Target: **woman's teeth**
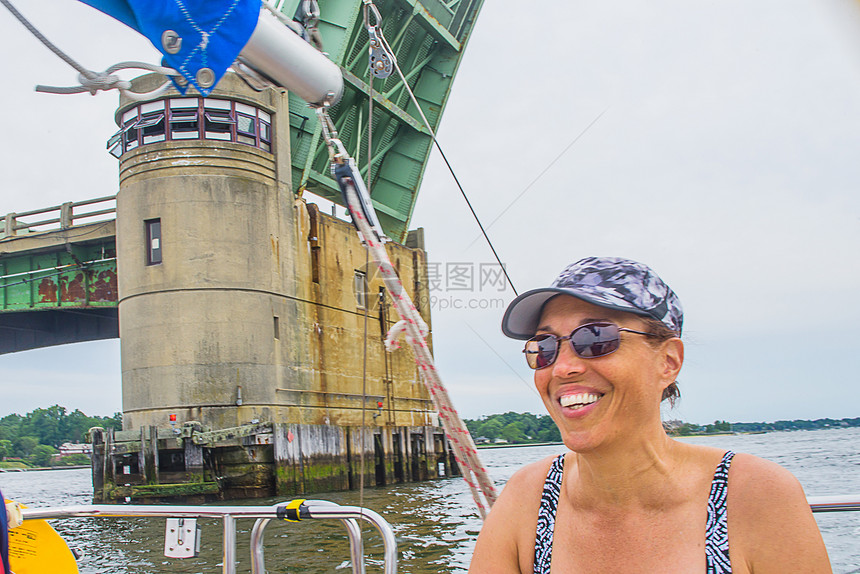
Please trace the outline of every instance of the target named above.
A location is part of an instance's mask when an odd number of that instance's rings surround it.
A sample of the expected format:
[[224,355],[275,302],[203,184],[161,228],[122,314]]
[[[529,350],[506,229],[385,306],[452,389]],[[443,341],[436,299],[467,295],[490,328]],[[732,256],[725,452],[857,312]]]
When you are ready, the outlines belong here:
[[561,397],[560,402],[561,406],[567,408],[578,409],[595,402],[602,396],[602,395],[587,393],[568,395]]

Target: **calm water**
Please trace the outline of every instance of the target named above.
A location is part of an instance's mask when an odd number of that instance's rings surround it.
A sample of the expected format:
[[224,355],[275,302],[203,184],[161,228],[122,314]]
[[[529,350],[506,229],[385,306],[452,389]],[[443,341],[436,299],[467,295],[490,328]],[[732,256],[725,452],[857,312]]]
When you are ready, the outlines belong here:
[[[464,481],[457,479],[366,490],[363,503],[384,515],[396,530],[401,555],[400,572],[418,574],[466,572],[480,523]],[[203,545],[199,559],[169,560],[163,557],[163,519],[89,519],[55,522],[55,526],[71,544],[85,552],[79,563],[83,574],[137,574],[161,572],[216,573],[221,572],[221,521],[203,521]],[[765,457],[787,467],[799,478],[808,495],[860,494],[860,429],[847,429],[685,439],[690,442],[721,447]],[[304,573],[349,572],[347,543],[340,522],[317,522],[269,525],[266,536],[267,570],[271,573]],[[33,506],[89,504],[91,488],[89,470],[0,473],[0,486],[6,495]],[[860,512],[816,514],[836,574],[860,574]],[[563,451],[562,446],[482,450],[480,455],[497,484],[502,485],[521,465]],[[253,520],[239,521],[239,572],[249,572],[248,543]],[[371,555],[367,571],[380,571],[381,542],[366,528],[364,545]],[[314,496],[341,504],[358,505],[359,493],[351,492]],[[272,504],[276,499],[249,502],[253,504]]]

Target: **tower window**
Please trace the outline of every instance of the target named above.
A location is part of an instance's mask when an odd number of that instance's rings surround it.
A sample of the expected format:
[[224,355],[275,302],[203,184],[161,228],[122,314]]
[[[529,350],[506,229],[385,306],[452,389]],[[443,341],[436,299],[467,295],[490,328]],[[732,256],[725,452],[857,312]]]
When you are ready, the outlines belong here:
[[172,140],[191,139],[199,139],[198,109],[194,108],[192,109],[171,109],[170,131]]
[[260,119],[260,148],[266,151],[271,152],[271,128],[270,124]]
[[205,135],[206,139],[219,139],[228,141],[232,139],[232,126],[237,122],[231,118],[229,110],[225,111],[207,111],[204,113],[205,119]]
[[257,132],[256,127],[257,122],[255,117],[237,112],[237,141],[251,145],[257,145],[256,132]]
[[142,145],[166,141],[197,140],[201,139],[229,141],[253,146],[271,153],[273,146],[273,136],[272,115],[253,106],[234,101],[209,98],[171,98],[142,104],[123,113],[121,120],[121,129],[110,138],[107,145],[108,152],[117,157]]
[[142,144],[156,143],[165,140],[164,112],[156,112],[158,113],[148,114],[144,116],[133,126],[142,132]]
[[366,274],[365,272],[356,270],[354,278],[354,288],[357,306],[364,309],[368,308],[367,302],[368,296],[368,287]]
[[145,220],[145,237],[147,253],[146,264],[151,265],[162,264],[162,249],[161,224],[160,219]]

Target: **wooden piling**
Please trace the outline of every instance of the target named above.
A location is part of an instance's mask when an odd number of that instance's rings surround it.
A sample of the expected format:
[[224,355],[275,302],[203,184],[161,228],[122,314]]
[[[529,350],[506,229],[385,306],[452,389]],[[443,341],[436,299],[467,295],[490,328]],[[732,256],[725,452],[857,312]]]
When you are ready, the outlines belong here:
[[153,485],[159,483],[158,452],[158,445],[157,430],[155,426],[140,427],[140,443],[139,460],[142,478],[145,484]]
[[116,486],[116,480],[115,465],[113,451],[115,432],[113,428],[108,428],[105,436],[103,464],[102,468],[103,482],[103,498],[107,498],[110,491]]
[[106,453],[104,436],[105,430],[101,427],[94,427],[89,430],[89,436],[92,447],[92,456],[91,469],[93,488],[93,502],[102,502],[105,500],[104,495],[104,474]]
[[199,422],[193,421],[184,424],[182,433],[184,437],[183,442],[184,458],[188,482],[204,482],[204,477],[203,448],[199,445],[194,444],[192,439],[194,431],[198,431],[202,430],[202,426]]

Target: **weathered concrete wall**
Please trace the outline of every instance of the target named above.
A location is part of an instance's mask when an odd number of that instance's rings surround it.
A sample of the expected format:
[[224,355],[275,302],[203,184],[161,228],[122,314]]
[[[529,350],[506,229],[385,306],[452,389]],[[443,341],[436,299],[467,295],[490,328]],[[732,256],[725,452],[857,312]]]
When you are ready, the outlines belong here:
[[[311,353],[299,366],[309,376],[296,378],[295,383],[308,386],[279,389],[281,403],[291,407],[287,420],[303,423],[345,426],[420,426],[434,424],[435,417],[428,394],[419,379],[412,351],[406,344],[391,353],[385,353],[383,344],[384,336],[398,318],[395,310],[385,298],[381,306],[378,295],[383,284],[372,263],[368,267],[365,250],[351,224],[320,212],[315,205],[299,201],[296,206],[299,235],[307,241],[305,249],[300,249],[296,259],[303,297],[310,302],[307,327],[299,331]],[[387,249],[408,293],[416,302],[427,301],[426,256],[422,250],[389,242]],[[367,310],[359,304],[355,287],[355,272],[365,272],[367,279]],[[422,316],[430,324],[429,310],[423,305]],[[366,377],[363,376],[366,352]],[[365,340],[365,310],[367,335]]]

